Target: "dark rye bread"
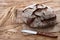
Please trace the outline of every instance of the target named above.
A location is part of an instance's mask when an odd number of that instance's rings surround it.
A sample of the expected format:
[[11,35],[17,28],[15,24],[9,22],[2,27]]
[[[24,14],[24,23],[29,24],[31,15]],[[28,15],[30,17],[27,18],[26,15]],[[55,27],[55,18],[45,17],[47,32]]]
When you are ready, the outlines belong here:
[[42,4],[43,5],[35,4],[33,5],[31,5],[27,7],[23,10],[23,15],[22,13],[23,17],[23,20],[25,24],[32,28],[39,28],[37,29],[42,28],[54,27],[56,24],[56,15],[55,15],[53,10],[49,7]]

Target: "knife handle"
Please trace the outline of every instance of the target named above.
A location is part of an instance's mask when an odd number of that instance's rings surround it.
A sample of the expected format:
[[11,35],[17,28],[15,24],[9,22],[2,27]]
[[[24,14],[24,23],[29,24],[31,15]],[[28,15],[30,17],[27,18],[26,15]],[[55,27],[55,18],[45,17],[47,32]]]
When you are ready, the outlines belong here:
[[36,34],[40,35],[53,38],[57,38],[59,36],[57,36],[52,33],[47,33],[43,32],[39,32]]

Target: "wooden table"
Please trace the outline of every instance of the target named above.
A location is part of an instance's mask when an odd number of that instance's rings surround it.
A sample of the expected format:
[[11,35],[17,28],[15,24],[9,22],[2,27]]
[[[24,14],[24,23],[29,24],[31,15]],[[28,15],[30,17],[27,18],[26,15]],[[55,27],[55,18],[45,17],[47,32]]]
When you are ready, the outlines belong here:
[[[0,15],[4,10],[5,9],[12,6],[16,6],[18,10],[19,9],[23,8],[31,4],[37,3],[41,4],[42,3],[51,7],[56,11],[60,9],[60,0],[0,0]],[[17,29],[19,31],[15,33],[16,32],[6,32],[1,30],[0,33],[0,40],[57,40],[57,38],[51,38],[42,36],[36,35],[32,35],[24,36],[20,31],[22,28],[20,24],[19,26],[15,27],[11,26],[9,26],[14,28],[12,29]],[[0,29],[3,29],[8,27],[1,27]],[[9,27],[8,28],[9,30]],[[59,40],[59,39],[58,38],[58,40]]]

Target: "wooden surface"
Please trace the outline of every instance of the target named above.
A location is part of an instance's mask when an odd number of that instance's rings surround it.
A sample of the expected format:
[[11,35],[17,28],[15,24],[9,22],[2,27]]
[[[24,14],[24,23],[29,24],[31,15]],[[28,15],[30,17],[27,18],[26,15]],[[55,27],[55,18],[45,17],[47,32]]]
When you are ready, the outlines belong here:
[[[55,11],[60,9],[60,0],[0,0],[0,15],[4,10],[5,9],[12,6],[16,6],[17,9],[20,9],[25,7],[31,4],[37,3],[41,4],[42,3],[51,7],[55,10]],[[13,29],[19,30],[16,32],[9,32],[1,31],[5,28],[7,27],[0,27],[0,29],[2,29],[0,32],[0,40],[57,40],[57,38],[51,38],[38,35],[30,35],[26,36],[24,35],[20,32],[22,28],[21,25],[17,26],[16,28],[12,26],[9,27],[13,27]],[[8,29],[9,29],[9,28],[8,27]],[[58,40],[59,40],[59,39],[58,38]]]

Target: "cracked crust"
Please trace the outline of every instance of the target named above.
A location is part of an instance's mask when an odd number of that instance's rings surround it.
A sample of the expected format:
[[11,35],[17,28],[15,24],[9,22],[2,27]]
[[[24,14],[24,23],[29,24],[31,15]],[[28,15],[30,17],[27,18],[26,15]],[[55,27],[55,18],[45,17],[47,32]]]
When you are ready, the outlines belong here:
[[[45,28],[53,26],[57,25],[56,24],[56,15],[55,15],[53,10],[49,7],[42,4],[43,5],[36,4],[31,6],[30,4],[30,6],[25,8],[25,10],[23,10],[23,17],[27,17],[25,22],[24,20],[23,20],[29,27],[36,28]],[[33,17],[34,16],[36,17]]]

